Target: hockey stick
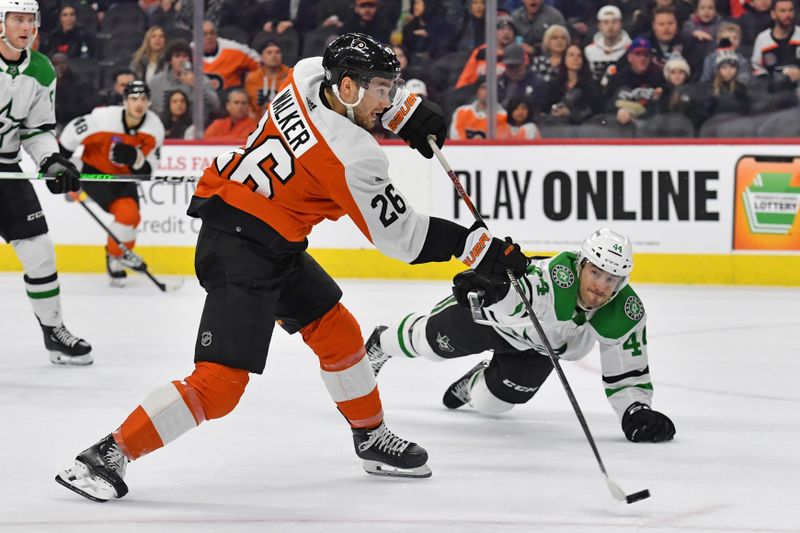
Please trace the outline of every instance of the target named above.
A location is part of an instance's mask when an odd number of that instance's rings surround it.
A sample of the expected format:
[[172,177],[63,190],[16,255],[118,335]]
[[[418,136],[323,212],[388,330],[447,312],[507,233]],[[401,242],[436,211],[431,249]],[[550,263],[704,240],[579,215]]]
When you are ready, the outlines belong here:
[[[185,183],[194,183],[200,180],[200,176],[153,175],[149,174],[137,175],[139,174],[81,174],[80,181],[103,182],[155,182],[176,184]],[[57,178],[54,176],[49,176],[42,173],[34,172],[0,172],[0,180],[50,180]]]
[[78,193],[69,193],[72,198],[99,224],[123,252],[125,259],[133,265],[131,268],[135,271],[142,272],[163,292],[171,292],[177,290],[183,286],[183,278],[180,278],[178,282],[169,285],[159,280],[149,272],[147,265],[142,258],[129,249],[93,211],[80,197]]
[[[650,496],[649,490],[645,489],[628,495],[609,476],[602,460],[600,454],[581,409],[539,320],[536,316],[530,303],[525,296],[522,287],[510,269],[506,269],[506,274],[528,313],[531,322],[540,338],[555,369],[591,448],[611,494],[616,499],[631,504],[646,498]],[[463,188],[457,176],[450,166],[436,143],[435,136],[429,136],[428,141],[431,148],[452,182],[455,188],[477,222],[486,225],[482,217]]]

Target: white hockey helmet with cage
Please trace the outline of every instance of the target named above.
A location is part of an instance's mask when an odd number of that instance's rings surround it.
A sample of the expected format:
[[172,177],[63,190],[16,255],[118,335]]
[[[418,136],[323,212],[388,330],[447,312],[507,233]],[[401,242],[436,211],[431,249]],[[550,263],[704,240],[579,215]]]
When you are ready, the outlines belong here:
[[20,49],[11,44],[5,34],[6,31],[5,26],[6,16],[10,13],[29,13],[34,15],[34,24],[35,28],[26,48],[30,48],[37,35],[40,24],[40,17],[39,6],[37,0],[0,0],[0,22],[3,26],[0,32],[0,38],[9,47],[18,52],[21,52],[25,49]]
[[594,232],[584,240],[577,257],[579,266],[586,260],[602,270],[621,278],[616,290],[615,294],[627,285],[633,266],[633,248],[629,238],[607,228],[603,228]]

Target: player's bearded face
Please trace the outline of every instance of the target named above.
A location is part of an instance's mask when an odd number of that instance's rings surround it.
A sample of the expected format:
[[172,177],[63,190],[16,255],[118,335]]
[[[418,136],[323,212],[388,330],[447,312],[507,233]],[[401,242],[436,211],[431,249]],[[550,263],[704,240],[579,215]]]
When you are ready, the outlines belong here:
[[621,280],[621,277],[609,273],[597,267],[590,262],[586,262],[581,269],[579,277],[579,296],[580,302],[585,308],[594,309],[606,304],[613,295]]
[[373,78],[365,89],[363,98],[360,104],[354,108],[356,123],[360,126],[368,130],[373,128],[377,123],[381,113],[391,106],[391,98],[390,96],[395,85],[391,81],[379,78]]

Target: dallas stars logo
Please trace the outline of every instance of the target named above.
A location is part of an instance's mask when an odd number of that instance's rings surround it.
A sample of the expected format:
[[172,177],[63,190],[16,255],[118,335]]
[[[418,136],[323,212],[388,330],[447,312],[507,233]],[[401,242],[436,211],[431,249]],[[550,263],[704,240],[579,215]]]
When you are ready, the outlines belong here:
[[11,115],[11,111],[12,101],[10,100],[0,111],[0,147],[5,146],[5,138],[7,134],[11,134],[15,130],[19,128],[25,117],[17,119]]
[[626,300],[624,306],[624,311],[627,316],[632,320],[637,321],[641,319],[644,314],[644,308],[641,301],[637,296],[631,295]]
[[555,284],[561,288],[566,289],[572,286],[575,280],[575,277],[572,271],[567,267],[563,265],[556,265],[553,269],[552,273]]
[[450,340],[447,335],[443,335],[439,332],[437,332],[437,336],[436,340],[441,351],[448,352],[454,352],[454,348],[450,344]]

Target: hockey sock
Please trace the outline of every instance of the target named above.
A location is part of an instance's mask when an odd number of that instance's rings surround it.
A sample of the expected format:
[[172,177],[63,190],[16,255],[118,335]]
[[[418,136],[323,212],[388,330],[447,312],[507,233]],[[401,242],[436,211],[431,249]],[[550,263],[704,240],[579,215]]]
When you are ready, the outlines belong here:
[[381,333],[380,340],[381,349],[392,357],[405,357],[412,358],[423,357],[429,360],[439,362],[447,360],[436,353],[431,346],[426,336],[426,328],[429,316],[412,312],[398,321],[388,324],[388,328]]
[[30,238],[10,241],[24,270],[24,279],[26,290],[35,314],[42,325],[54,327],[62,325],[62,318],[60,300],[60,288],[56,268],[56,263],[53,245],[50,236],[47,233]]
[[481,413],[489,415],[497,415],[507,411],[513,408],[515,404],[504,401],[499,398],[492,393],[487,386],[483,369],[473,379],[470,388],[470,405]]
[[249,380],[247,371],[218,364],[201,362],[196,364],[195,371],[183,381],[176,381],[152,391],[113,434],[115,440],[122,451],[130,460],[134,460],[167,444],[204,421],[224,416],[232,411],[237,404]]
[[364,342],[358,325],[355,319],[341,303],[337,304],[323,316],[300,330],[304,340],[319,358],[322,379],[332,399],[353,428],[372,428],[377,426],[383,421],[383,412],[377,384],[364,348]]
[[[141,219],[138,205],[134,199],[129,197],[122,197],[112,202],[108,211],[114,215],[114,220],[109,226],[110,231],[129,249],[133,249],[135,245],[136,233],[136,229]],[[122,251],[115,241],[109,235],[107,247],[110,254],[118,257],[123,255]]]

